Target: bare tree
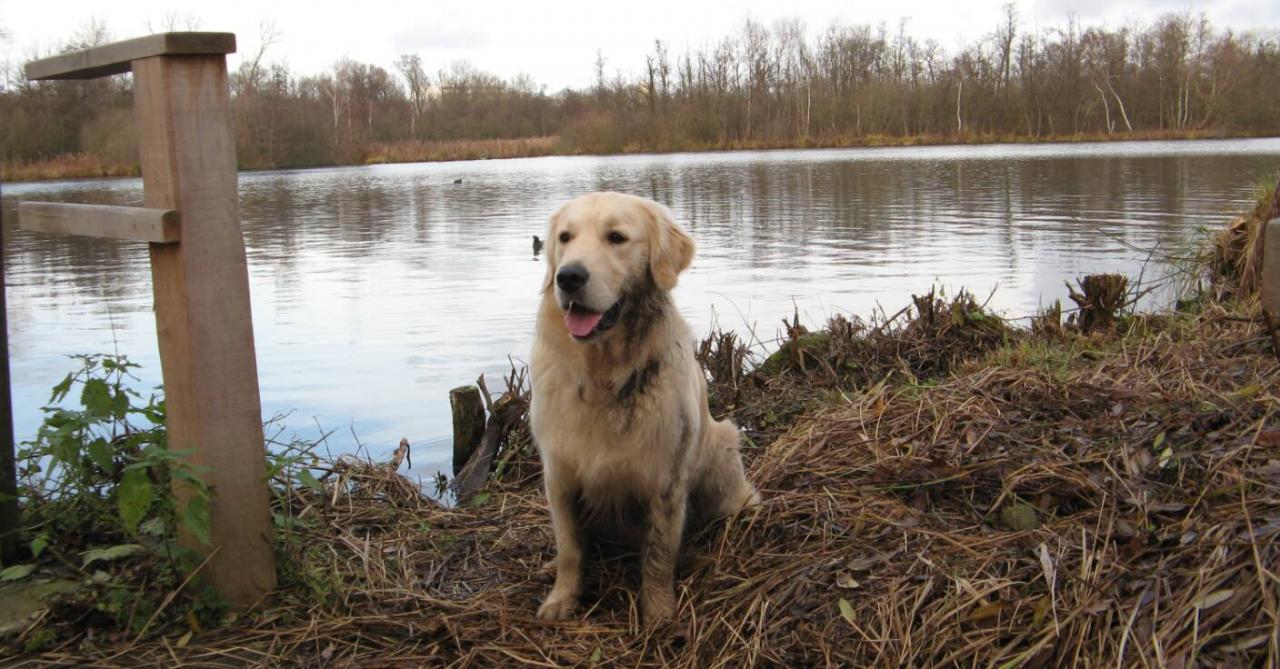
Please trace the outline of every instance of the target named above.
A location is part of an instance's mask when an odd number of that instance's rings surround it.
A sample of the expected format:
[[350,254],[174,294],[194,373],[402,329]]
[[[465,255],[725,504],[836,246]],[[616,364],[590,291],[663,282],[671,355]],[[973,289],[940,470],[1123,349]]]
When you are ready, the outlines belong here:
[[[1063,26],[1033,31],[1020,24],[1015,6],[1005,5],[990,34],[952,51],[912,36],[906,21],[892,27],[834,22],[811,34],[799,20],[783,19],[766,26],[749,19],[728,37],[674,55],[660,39],[631,72],[609,69],[602,50],[595,53],[593,80],[586,88],[549,94],[528,75],[506,80],[461,61],[428,75],[418,55],[402,55],[391,69],[344,59],[319,76],[293,76],[282,63],[267,63],[278,34],[269,24],[232,79],[240,159],[255,167],[343,162],[368,158],[369,144],[425,139],[488,139],[559,135],[559,146],[578,151],[612,151],[628,146],[655,149],[855,143],[870,135],[1043,135],[1221,128],[1255,135],[1280,133],[1280,109],[1272,98],[1280,86],[1280,43],[1271,32],[1216,30],[1204,17],[1183,13],[1120,28],[1082,26],[1073,15]],[[97,151],[128,130],[128,78],[32,83],[15,76],[0,94],[0,160],[36,160],[64,153]],[[106,24],[96,19],[80,29],[63,49],[84,48],[107,40]]]
[[263,74],[262,69],[264,56],[267,52],[283,35],[273,20],[259,24],[259,40],[257,49],[253,52],[252,56],[243,60],[238,70],[241,85],[253,90],[261,86]]
[[430,79],[423,67],[421,57],[416,54],[405,54],[400,57],[396,64],[398,70],[405,81],[410,103],[410,137],[417,139],[416,127],[418,118],[425,113],[429,99],[429,93]]
[[188,31],[198,31],[203,23],[200,18],[188,12],[179,12],[175,10],[162,15],[155,23],[149,17],[144,24],[148,33],[153,34],[163,32]]

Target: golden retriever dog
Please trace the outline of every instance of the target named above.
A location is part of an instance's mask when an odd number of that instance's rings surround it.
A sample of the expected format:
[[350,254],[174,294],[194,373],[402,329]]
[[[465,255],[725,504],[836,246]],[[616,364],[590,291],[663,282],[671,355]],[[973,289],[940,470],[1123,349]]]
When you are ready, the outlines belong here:
[[531,426],[541,457],[556,546],[555,584],[537,612],[540,619],[557,620],[572,616],[581,590],[583,540],[592,532],[638,540],[641,554],[640,606],[647,623],[671,619],[675,609],[674,572],[686,520],[733,514],[760,499],[743,474],[737,427],[729,421],[715,421],[709,414],[705,378],[692,353],[693,337],[670,298],[679,274],[692,263],[694,241],[675,224],[668,209],[648,199],[606,191],[582,196],[564,205],[551,218],[546,241],[547,271],[531,362],[532,382]]

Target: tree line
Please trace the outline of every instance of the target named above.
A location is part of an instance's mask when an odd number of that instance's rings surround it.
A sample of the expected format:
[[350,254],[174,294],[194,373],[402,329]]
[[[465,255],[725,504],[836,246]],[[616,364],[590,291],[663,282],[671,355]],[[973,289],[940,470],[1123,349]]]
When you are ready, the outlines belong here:
[[[840,146],[906,138],[987,139],[1160,134],[1276,134],[1280,129],[1280,37],[1274,32],[1224,30],[1191,13],[1169,14],[1145,25],[1083,27],[1073,18],[1052,29],[1028,30],[1008,4],[991,32],[952,53],[933,40],[913,37],[905,20],[894,28],[834,22],[815,32],[795,18],[766,24],[747,19],[738,31],[708,46],[676,52],[660,39],[632,69],[609,71],[603,53],[594,61],[594,82],[586,88],[549,92],[528,75],[505,79],[460,61],[433,70],[418,54],[406,54],[386,66],[343,58],[319,74],[300,74],[268,56],[278,33],[268,30],[231,76],[238,154],[244,167],[284,167],[369,162],[393,146],[429,146],[438,142],[555,138],[542,146],[564,153],[781,146]],[[87,81],[29,82],[15,72],[0,95],[0,159],[13,163],[87,153],[120,163],[136,162],[131,122],[130,80],[126,77]],[[64,50],[83,48],[110,40],[100,25],[68,42]]]

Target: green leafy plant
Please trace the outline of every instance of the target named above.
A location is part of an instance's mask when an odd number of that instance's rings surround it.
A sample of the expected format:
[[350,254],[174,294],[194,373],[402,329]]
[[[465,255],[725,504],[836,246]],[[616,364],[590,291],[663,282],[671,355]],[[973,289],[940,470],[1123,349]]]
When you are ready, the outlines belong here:
[[[210,491],[181,453],[169,450],[165,429],[165,403],[159,392],[145,398],[127,385],[138,380],[131,372],[139,366],[120,355],[76,355],[80,367],[54,386],[37,436],[19,449],[20,493],[28,512],[33,554],[44,550],[53,536],[63,545],[139,544],[164,557],[175,560],[181,557],[174,540],[178,523],[187,527],[197,538],[208,544]],[[172,489],[175,481],[187,490],[180,501]],[[74,396],[79,402],[66,402]]]

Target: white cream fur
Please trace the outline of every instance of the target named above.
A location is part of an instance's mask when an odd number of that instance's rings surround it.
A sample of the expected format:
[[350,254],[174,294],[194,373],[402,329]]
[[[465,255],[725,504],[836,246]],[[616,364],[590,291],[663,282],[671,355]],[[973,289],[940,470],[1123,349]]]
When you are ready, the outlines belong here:
[[[692,334],[670,300],[670,291],[693,257],[694,243],[674,222],[667,208],[642,198],[615,193],[595,193],[572,200],[552,216],[547,237],[547,277],[538,316],[532,363],[531,427],[541,455],[557,548],[555,585],[537,613],[546,620],[571,616],[580,594],[583,532],[597,528],[639,537],[642,551],[641,607],[647,621],[656,622],[674,615],[674,566],[691,497],[707,507],[694,510],[708,516],[731,514],[760,499],[742,472],[737,428],[729,421],[714,421],[708,411],[704,376],[692,353]],[[620,299],[624,300],[617,325],[585,342],[573,340],[563,320],[569,299],[554,286],[556,269],[569,263],[581,263],[591,275],[580,303],[595,311],[604,311]],[[644,516],[638,527],[599,527],[628,522],[621,510],[636,502]],[[624,236],[624,242],[609,241],[611,231]]]

